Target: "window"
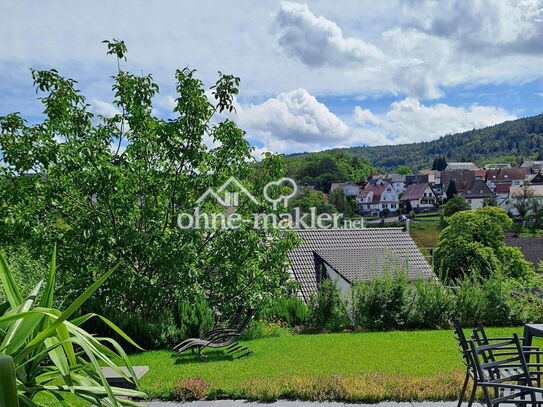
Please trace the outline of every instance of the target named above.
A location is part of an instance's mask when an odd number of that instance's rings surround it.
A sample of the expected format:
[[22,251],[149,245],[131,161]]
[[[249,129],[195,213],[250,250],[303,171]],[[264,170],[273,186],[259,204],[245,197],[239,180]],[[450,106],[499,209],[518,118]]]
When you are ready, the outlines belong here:
[[385,209],[386,208],[386,204],[382,204],[382,208]]

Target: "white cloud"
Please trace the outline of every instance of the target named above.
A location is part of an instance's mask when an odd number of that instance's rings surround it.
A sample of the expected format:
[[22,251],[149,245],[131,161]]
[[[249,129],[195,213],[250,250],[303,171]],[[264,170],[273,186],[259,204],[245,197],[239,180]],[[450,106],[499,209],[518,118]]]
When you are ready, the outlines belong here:
[[[514,120],[515,116],[498,107],[473,105],[466,107],[456,107],[440,103],[429,106],[422,105],[419,100],[412,98],[407,98],[391,104],[387,112],[378,116],[376,125],[372,126],[373,130],[385,135],[393,144],[423,141],[428,141],[447,134],[452,134],[493,125],[508,120]],[[365,111],[367,115],[372,113],[357,106],[352,114],[356,121],[361,111]]]
[[245,105],[236,103],[238,113],[229,117],[247,132],[248,138],[263,146],[257,149],[255,157],[266,151],[287,153],[303,151],[317,151],[329,148],[346,147],[357,145],[380,145],[428,141],[444,135],[485,127],[515,118],[515,116],[498,107],[472,105],[465,107],[456,107],[441,103],[426,106],[414,98],[407,98],[392,103],[387,111],[379,115],[360,106],[355,107],[351,116],[342,118],[329,111],[327,107],[304,89],[297,89],[279,95],[257,105]]
[[94,114],[103,116],[107,118],[110,118],[116,115],[121,113],[117,107],[110,103],[95,99],[91,99],[89,102],[90,106],[90,111]]
[[329,111],[327,107],[304,89],[297,89],[286,93],[281,93],[276,98],[271,98],[259,105],[252,105],[242,108],[238,113],[241,126],[248,128],[261,139],[271,138],[285,142],[317,143],[332,144],[344,140],[348,133],[349,129],[347,125],[335,115]]
[[280,34],[278,41],[283,50],[289,55],[299,58],[302,62],[309,66],[318,66],[329,65],[333,66],[358,65],[381,59],[383,55],[379,49],[359,38],[349,37],[344,37],[341,29],[333,22],[321,16],[316,16],[311,12],[306,4],[295,3],[288,1],[281,1],[275,17],[275,22],[279,28]]
[[357,124],[364,124],[369,123],[374,124],[378,124],[380,121],[370,110],[361,108],[360,106],[355,106],[353,114],[354,115],[354,119]]

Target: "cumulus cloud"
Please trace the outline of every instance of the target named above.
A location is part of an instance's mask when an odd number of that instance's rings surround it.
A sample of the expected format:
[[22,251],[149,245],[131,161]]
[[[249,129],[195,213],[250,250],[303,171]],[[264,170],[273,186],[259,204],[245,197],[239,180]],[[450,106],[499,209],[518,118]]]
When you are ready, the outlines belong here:
[[112,104],[101,100],[95,99],[91,99],[89,103],[90,103],[90,111],[94,114],[103,116],[109,118],[113,117],[118,114],[121,114],[118,108]]
[[289,55],[298,58],[308,66],[320,66],[327,65],[336,66],[357,65],[381,59],[383,55],[379,49],[359,38],[345,37],[338,25],[322,16],[317,16],[311,12],[306,4],[282,1],[275,16],[275,21],[280,32],[279,43],[283,50]]
[[334,147],[345,147],[359,145],[381,145],[428,141],[444,135],[485,127],[505,121],[515,119],[515,116],[498,107],[473,105],[457,107],[441,103],[425,105],[415,98],[406,98],[392,103],[387,111],[379,115],[357,105],[350,116],[340,118],[332,112],[304,89],[297,89],[277,96],[257,105],[237,104],[237,114],[231,117],[246,131],[249,139],[255,141],[262,146],[257,149],[257,155],[266,151],[286,153],[305,151],[316,151]]
[[251,105],[238,112],[241,125],[250,128],[254,133],[258,133],[258,137],[264,139],[270,137],[287,142],[316,143],[332,143],[341,141],[347,136],[349,129],[347,125],[314,97],[304,89],[297,89],[292,91],[280,94],[276,97],[270,99],[259,105]]
[[[515,116],[498,107],[473,105],[466,107],[456,107],[441,103],[428,106],[423,105],[419,100],[412,98],[408,98],[391,103],[389,111],[376,117],[376,121],[372,122],[372,129],[384,135],[394,144],[424,141],[428,141],[447,134],[452,134],[493,125],[504,121],[516,119]],[[358,106],[354,110],[353,115],[356,121],[362,110],[367,117],[371,112]]]
[[513,0],[500,1],[486,0],[476,0],[468,2],[449,0],[436,1],[425,0],[416,3],[416,10],[405,8],[410,19],[405,23],[430,34],[454,40],[460,48],[473,52],[481,52],[485,54],[509,53],[518,54],[541,54],[543,50],[541,39],[543,32],[543,2],[539,0],[525,0],[521,1]]

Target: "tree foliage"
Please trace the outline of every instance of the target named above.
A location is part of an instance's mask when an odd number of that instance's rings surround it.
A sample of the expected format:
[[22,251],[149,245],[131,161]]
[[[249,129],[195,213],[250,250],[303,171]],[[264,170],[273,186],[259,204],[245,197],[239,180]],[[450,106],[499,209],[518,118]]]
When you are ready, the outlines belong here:
[[309,185],[314,186],[328,193],[333,182],[357,182],[366,179],[369,174],[373,171],[373,168],[367,159],[345,152],[326,152],[322,153],[307,154],[295,156],[291,156],[286,160],[288,176],[292,178],[300,185]]
[[519,248],[509,247],[504,244],[504,231],[510,227],[512,223],[505,210],[495,207],[485,207],[470,211],[459,212],[450,217],[448,225],[441,233],[435,249],[434,263],[437,272],[445,278],[454,279],[460,278],[467,274],[474,273],[483,277],[487,277],[495,273],[517,278],[528,278],[533,276],[533,271],[529,263],[525,259]]
[[451,216],[460,211],[470,210],[471,208],[466,199],[459,195],[455,195],[450,199],[447,202],[444,206],[443,211],[443,215],[447,217]]
[[[97,272],[120,260],[121,265],[107,282],[101,298],[101,304],[150,319],[174,310],[179,299],[205,294],[211,306],[219,304],[225,312],[229,304],[265,301],[282,291],[288,278],[285,268],[286,254],[294,242],[291,236],[271,230],[257,230],[243,223],[238,229],[208,231],[201,229],[180,230],[177,226],[177,214],[194,211],[198,197],[211,187],[216,189],[232,176],[240,179],[262,204],[244,200],[236,210],[242,216],[273,210],[262,198],[262,185],[285,174],[283,157],[269,155],[258,168],[254,167],[249,143],[234,122],[216,117],[223,111],[234,112],[233,98],[238,92],[239,78],[221,73],[208,98],[206,89],[194,70],[180,69],[175,72],[177,94],[172,119],[164,120],[154,116],[153,100],[160,91],[151,75],[139,75],[122,70],[120,63],[126,56],[126,47],[123,42],[113,41],[106,44],[119,63],[119,69],[113,80],[114,105],[119,112],[111,117],[91,114],[85,99],[76,87],[76,81],[62,77],[56,70],[31,70],[34,83],[44,107],[44,121],[30,125],[17,112],[0,118],[0,147],[5,165],[0,168],[0,244],[7,246],[27,245],[35,253],[57,240],[62,248],[60,282],[63,294],[72,299],[96,279]],[[223,212],[225,208],[206,200],[200,209],[212,212]]]

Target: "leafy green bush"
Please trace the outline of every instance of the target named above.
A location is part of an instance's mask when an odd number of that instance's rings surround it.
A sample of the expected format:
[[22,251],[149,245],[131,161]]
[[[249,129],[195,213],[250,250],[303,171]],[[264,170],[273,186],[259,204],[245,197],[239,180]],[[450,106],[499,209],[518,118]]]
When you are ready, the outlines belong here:
[[[187,337],[184,331],[175,322],[173,315],[168,311],[158,316],[152,320],[145,319],[133,312],[123,312],[113,309],[105,309],[101,313],[104,317],[117,322],[117,326],[144,349],[170,349]],[[89,320],[85,325],[85,329],[98,336],[104,336],[111,337],[125,346],[130,351],[138,350],[128,343],[110,327],[93,320]],[[93,312],[99,309],[101,302],[96,302],[93,306],[85,308],[87,312]]]
[[187,299],[181,299],[178,303],[176,321],[180,329],[182,330],[184,338],[191,338],[200,337],[205,332],[213,329],[215,322],[214,314],[203,296],[197,296],[195,300],[191,301]]
[[408,297],[408,281],[405,272],[391,272],[387,271],[381,276],[368,283],[360,283],[355,286],[353,302],[353,316],[356,325],[362,327],[373,330],[384,330],[401,328],[405,325],[406,319],[406,305]]
[[352,325],[346,308],[336,283],[329,280],[324,280],[319,286],[317,292],[310,298],[309,306],[308,329],[312,331],[340,331]]
[[309,310],[307,305],[301,300],[297,298],[281,298],[276,301],[273,304],[266,313],[266,318],[271,321],[279,321],[284,323],[288,326],[292,328],[302,325],[305,323],[309,315]]
[[274,322],[267,322],[263,321],[253,320],[250,324],[247,329],[243,334],[241,338],[243,340],[251,340],[272,337],[278,337],[291,335],[291,330],[282,323]]
[[[147,397],[140,391],[111,387],[102,373],[101,365],[109,367],[138,386],[138,380],[123,349],[112,339],[95,337],[81,328],[81,324],[92,318],[99,318],[134,346],[139,347],[112,322],[97,314],[88,314],[69,320],[80,308],[83,303],[97,290],[116,269],[116,266],[100,277],[63,311],[52,308],[56,275],[56,250],[54,250],[50,270],[42,292],[43,282],[39,282],[25,299],[17,286],[4,254],[0,252],[0,283],[8,303],[0,305],[0,352],[14,360],[14,366],[10,367],[6,362],[10,358],[3,357],[0,382],[6,383],[10,382],[9,371],[15,368],[17,378],[18,402],[21,406],[37,406],[33,401],[37,395],[53,397],[59,404],[65,405],[65,395],[72,394],[84,401],[101,406],[139,405],[119,398],[123,396],[134,397]],[[116,364],[118,360],[128,367],[128,374],[124,373]],[[1,407],[14,407],[13,400]]]
[[409,291],[407,318],[407,326],[411,328],[449,328],[451,316],[454,311],[455,301],[454,293],[449,289],[444,287],[438,280],[420,280],[414,283],[414,289]]

